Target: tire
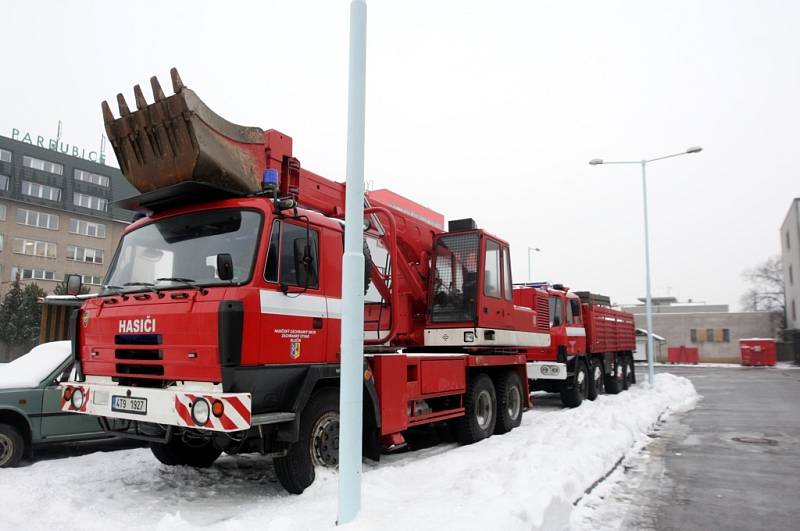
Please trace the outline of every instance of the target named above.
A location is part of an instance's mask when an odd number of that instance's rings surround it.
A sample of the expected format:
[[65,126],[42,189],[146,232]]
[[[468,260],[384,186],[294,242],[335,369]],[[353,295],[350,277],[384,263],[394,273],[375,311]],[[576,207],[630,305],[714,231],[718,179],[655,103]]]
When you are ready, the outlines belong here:
[[25,440],[22,434],[13,426],[6,424],[0,424],[0,468],[13,467],[17,466],[25,454]]
[[572,377],[569,377],[563,382],[561,390],[561,400],[564,405],[571,408],[580,406],[583,400],[588,397],[589,379],[589,374],[586,361],[582,358],[575,358],[574,373]]
[[313,394],[301,414],[298,441],[291,445],[285,457],[274,458],[273,462],[278,480],[287,491],[293,494],[300,494],[315,481],[315,466],[338,467],[339,421],[339,388],[324,388]]
[[605,389],[608,394],[617,394],[623,391],[625,379],[624,375],[625,371],[625,361],[623,355],[616,355],[612,367],[612,372],[609,376],[608,373],[605,378]]
[[497,419],[496,395],[494,386],[490,377],[483,373],[478,373],[472,380],[465,396],[465,415],[456,419],[454,426],[456,438],[460,444],[465,445],[474,443],[489,437],[494,432]]
[[633,360],[631,355],[625,355],[625,384],[623,388],[628,389],[636,383],[635,372],[634,367]]
[[180,436],[173,436],[168,443],[159,443],[151,442],[150,447],[151,451],[156,458],[163,464],[170,466],[184,465],[199,468],[206,468],[212,465],[221,454],[221,450],[214,447],[211,440],[198,441],[198,444],[192,444],[185,442]]
[[605,377],[603,363],[601,359],[593,359],[590,363],[590,373],[588,394],[587,398],[592,401],[605,392]]
[[516,371],[511,370],[501,374],[495,383],[497,404],[497,418],[494,431],[495,434],[505,434],[521,424],[522,416],[525,403],[524,392],[521,380]]

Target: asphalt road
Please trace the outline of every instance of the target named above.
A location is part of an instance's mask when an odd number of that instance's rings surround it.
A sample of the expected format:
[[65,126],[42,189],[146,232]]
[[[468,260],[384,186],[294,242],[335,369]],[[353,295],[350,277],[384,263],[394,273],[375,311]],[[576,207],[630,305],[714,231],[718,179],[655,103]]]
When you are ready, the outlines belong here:
[[659,428],[632,473],[637,479],[621,497],[634,501],[621,525],[623,529],[688,530],[745,530],[800,529],[800,368],[723,368],[674,366],[657,369],[689,377],[703,398],[694,410],[672,418]]

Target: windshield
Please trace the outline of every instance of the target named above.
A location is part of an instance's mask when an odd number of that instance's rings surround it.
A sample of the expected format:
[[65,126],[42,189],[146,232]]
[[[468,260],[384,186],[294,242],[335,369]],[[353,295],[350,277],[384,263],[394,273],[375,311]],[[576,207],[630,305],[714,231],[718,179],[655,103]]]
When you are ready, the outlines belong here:
[[126,234],[121,241],[119,250],[110,268],[105,285],[109,289],[126,289],[135,290],[150,286],[167,287],[189,283],[205,285],[221,282],[217,273],[217,255],[221,253],[230,254],[233,264],[233,283],[244,282],[250,279],[260,230],[261,214],[254,211],[225,209],[197,212],[175,216],[156,221]]

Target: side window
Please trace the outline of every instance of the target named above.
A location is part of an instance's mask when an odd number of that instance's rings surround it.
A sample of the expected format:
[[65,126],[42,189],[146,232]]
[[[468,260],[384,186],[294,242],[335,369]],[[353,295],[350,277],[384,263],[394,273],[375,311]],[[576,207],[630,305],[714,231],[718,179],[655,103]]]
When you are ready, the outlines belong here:
[[273,224],[270,239],[265,272],[265,280],[289,286],[297,286],[303,288],[318,288],[318,232],[313,229],[306,230],[306,227],[282,222],[276,220]]
[[510,263],[510,255],[508,247],[503,247],[503,271],[504,279],[503,283],[504,287],[504,298],[509,301],[512,300],[512,283]]
[[484,294],[488,296],[499,298],[501,296],[500,281],[500,247],[498,243],[491,240],[486,240],[486,248],[484,278]]
[[269,242],[265,273],[265,280],[269,282],[278,282],[278,252],[280,240],[280,221],[274,220]]
[[562,302],[560,297],[556,296],[551,296],[549,300],[550,320],[550,327],[562,325]]
[[581,324],[581,307],[579,299],[569,298],[569,304],[567,308],[567,322],[573,324]]

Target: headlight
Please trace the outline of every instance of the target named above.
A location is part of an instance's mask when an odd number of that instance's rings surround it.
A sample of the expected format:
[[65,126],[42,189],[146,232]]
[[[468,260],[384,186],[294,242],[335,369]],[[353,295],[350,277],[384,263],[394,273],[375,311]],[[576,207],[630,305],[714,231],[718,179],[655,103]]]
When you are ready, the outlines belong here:
[[549,366],[545,365],[543,365],[540,370],[542,375],[547,375],[550,373],[550,369]]
[[197,425],[204,425],[208,422],[210,414],[210,408],[209,404],[206,400],[202,398],[198,398],[193,404],[191,410],[191,414],[193,419]]
[[84,397],[84,391],[80,388],[75,388],[73,392],[71,397],[71,401],[73,408],[78,409],[83,405]]

